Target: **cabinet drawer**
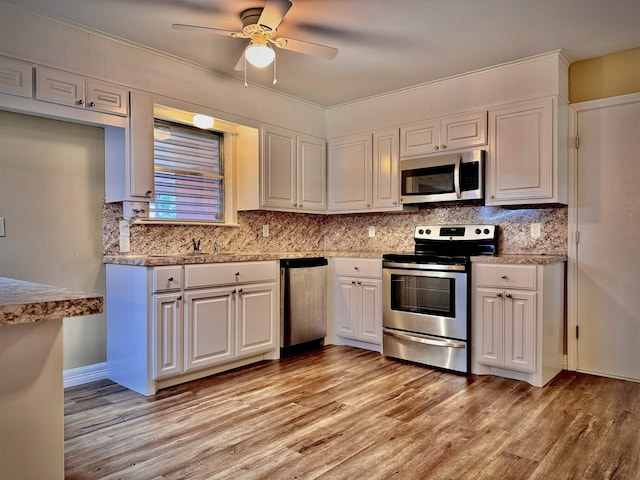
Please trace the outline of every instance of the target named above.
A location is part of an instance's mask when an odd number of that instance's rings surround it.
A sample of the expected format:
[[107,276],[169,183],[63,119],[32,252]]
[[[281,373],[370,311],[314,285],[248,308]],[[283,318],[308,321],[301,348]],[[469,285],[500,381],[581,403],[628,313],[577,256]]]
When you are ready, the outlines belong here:
[[164,266],[153,268],[153,292],[159,292],[175,290],[179,290],[182,288],[183,280],[182,276],[183,272],[182,266]]
[[536,290],[536,266],[532,265],[515,265],[493,264],[474,264],[476,283],[477,286],[482,286],[504,288],[519,288]]
[[255,282],[275,281],[277,274],[275,262],[244,262],[240,263],[224,263],[210,264],[188,265],[185,268],[185,288],[195,288],[211,286]]
[[382,274],[382,264],[381,260],[375,259],[345,258],[333,258],[335,276],[353,276],[362,277],[381,278]]

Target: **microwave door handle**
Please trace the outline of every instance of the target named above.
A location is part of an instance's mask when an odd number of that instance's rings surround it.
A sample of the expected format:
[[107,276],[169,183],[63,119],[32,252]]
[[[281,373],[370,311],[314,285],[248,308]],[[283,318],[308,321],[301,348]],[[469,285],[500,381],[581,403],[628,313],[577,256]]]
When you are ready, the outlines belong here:
[[454,167],[454,187],[457,199],[461,199],[460,173],[460,168],[462,159],[462,155],[459,155],[458,160],[455,164]]

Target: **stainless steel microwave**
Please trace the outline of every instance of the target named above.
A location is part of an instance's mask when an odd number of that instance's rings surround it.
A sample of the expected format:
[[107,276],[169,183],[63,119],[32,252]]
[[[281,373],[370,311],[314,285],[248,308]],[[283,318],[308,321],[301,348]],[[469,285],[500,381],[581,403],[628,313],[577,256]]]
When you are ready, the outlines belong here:
[[485,150],[479,149],[461,152],[415,159],[400,160],[401,174],[401,191],[400,200],[402,204],[415,204],[419,203],[482,200],[484,196],[484,174]]

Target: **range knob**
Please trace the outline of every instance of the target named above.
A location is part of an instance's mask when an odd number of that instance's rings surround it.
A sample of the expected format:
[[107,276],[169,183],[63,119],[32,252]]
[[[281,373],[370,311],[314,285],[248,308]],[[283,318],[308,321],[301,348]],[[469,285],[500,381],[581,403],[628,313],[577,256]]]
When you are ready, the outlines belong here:
[[418,232],[420,235],[424,234],[424,230],[423,229],[419,229]]
[[491,231],[487,228],[484,229],[484,234],[487,234],[487,236],[490,232]]
[[475,233],[479,235],[480,233],[481,235],[481,229],[477,228],[476,230],[475,228]]
[[427,229],[426,232],[427,235],[430,235],[431,234],[431,230],[429,229]]

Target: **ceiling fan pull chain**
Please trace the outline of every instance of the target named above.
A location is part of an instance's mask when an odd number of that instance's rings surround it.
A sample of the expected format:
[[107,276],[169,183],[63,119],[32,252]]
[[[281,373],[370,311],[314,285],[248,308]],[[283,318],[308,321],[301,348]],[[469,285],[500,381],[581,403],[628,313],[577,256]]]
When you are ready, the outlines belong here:
[[274,58],[273,66],[274,64],[273,70],[274,72],[273,85],[275,85],[277,84],[276,71],[276,66],[277,58]]

